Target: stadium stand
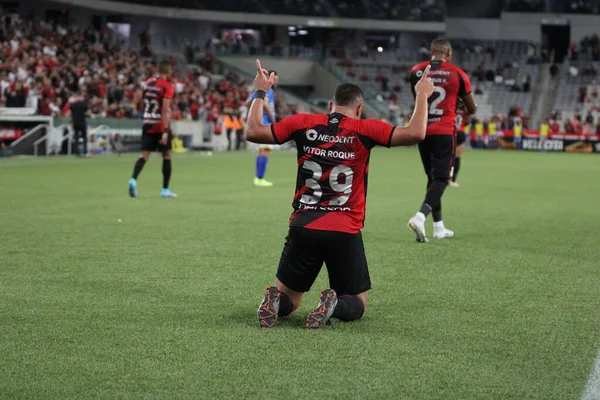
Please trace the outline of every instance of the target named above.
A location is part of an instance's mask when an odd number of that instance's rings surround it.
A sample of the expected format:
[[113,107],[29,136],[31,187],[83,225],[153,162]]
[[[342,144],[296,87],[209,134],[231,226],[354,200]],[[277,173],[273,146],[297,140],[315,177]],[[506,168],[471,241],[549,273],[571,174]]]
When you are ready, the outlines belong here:
[[600,1],[596,0],[550,0],[550,6],[549,10],[552,12],[559,13],[588,14],[596,14],[600,13]]
[[592,35],[571,46],[569,57],[565,60],[559,73],[555,99],[552,114],[548,117],[552,121],[556,121],[562,130],[568,133],[598,133],[600,118],[600,104],[598,100],[598,92],[600,88],[597,84],[598,71],[600,70],[600,38],[596,35]]
[[[142,114],[141,83],[154,74],[156,60],[148,49],[138,52],[122,49],[112,41],[111,32],[107,30],[99,31],[81,30],[74,26],[66,27],[56,26],[33,20],[2,18],[0,22],[0,35],[3,39],[0,45],[0,53],[6,55],[1,66],[0,79],[1,90],[0,105],[8,107],[33,107],[39,115],[62,116],[68,112],[69,99],[77,91],[82,91],[90,101],[92,116],[96,117],[140,119]],[[173,120],[188,119],[196,120],[210,116],[215,108],[221,109],[224,104],[238,109],[248,97],[247,83],[234,74],[226,74],[226,78],[213,82],[213,75],[205,69],[196,68],[184,74],[172,60],[175,70],[173,81],[176,91],[176,96],[173,102]]]
[[[142,83],[155,74],[157,61],[162,57],[152,54],[150,41],[142,36],[140,51],[122,48],[116,41],[111,30],[96,31],[89,29],[84,30],[74,26],[62,26],[12,15],[0,19],[0,54],[4,55],[0,68],[0,107],[6,107],[5,113],[20,109],[32,110],[33,114],[57,118],[69,116],[69,106],[75,93],[79,91],[86,97],[90,105],[91,117],[111,124],[124,125],[114,120],[141,120],[143,112]],[[211,53],[204,53],[200,65],[188,65],[173,58],[168,58],[175,69],[171,81],[175,89],[175,96],[172,105],[172,121],[189,120],[203,122],[205,142],[211,141],[207,137],[222,133],[225,116],[234,114],[245,119],[251,77],[241,75],[219,65]],[[282,92],[278,106],[277,114],[281,117],[311,109],[309,105]],[[107,148],[109,135],[102,139],[95,137]],[[24,135],[22,129],[13,128],[21,133],[14,138]]]
[[[491,42],[469,41],[455,42],[456,59],[471,77],[479,107],[478,117],[484,120],[501,119],[507,115],[512,108],[519,108],[525,117],[529,115],[533,104],[533,88],[539,78],[540,66],[536,48],[525,42],[513,41],[495,41]],[[355,82],[363,87],[368,99],[377,110],[391,120],[402,122],[413,103],[408,77],[411,66],[429,57],[427,49],[422,48],[416,51],[399,53],[385,52],[389,56],[374,60],[364,58],[353,61],[346,59],[328,63],[328,68],[340,79]]]
[[545,0],[508,0],[504,2],[504,7],[506,11],[517,12],[543,12],[547,9],[547,5]]
[[455,44],[460,52],[461,63],[464,69],[470,74],[480,107],[478,115],[484,119],[489,119],[496,115],[505,113],[512,107],[518,106],[527,116],[530,112],[533,102],[533,89],[539,78],[540,72],[540,61],[537,47],[530,43],[518,41],[492,41],[488,42],[468,41],[463,41]]
[[392,1],[386,0],[270,0],[263,1],[251,0],[241,2],[234,0],[222,0],[218,2],[199,0],[192,1],[184,0],[167,1],[163,0],[135,0],[134,2],[159,6],[225,11],[313,16],[318,17],[373,18],[400,20],[429,21],[444,21],[444,6],[442,0],[429,0],[425,1],[413,0]]

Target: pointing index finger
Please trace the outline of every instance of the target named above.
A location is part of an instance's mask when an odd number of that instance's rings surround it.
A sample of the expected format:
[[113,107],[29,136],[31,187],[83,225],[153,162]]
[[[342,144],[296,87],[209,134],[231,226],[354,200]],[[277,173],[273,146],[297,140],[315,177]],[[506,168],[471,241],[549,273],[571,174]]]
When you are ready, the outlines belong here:
[[260,75],[264,76],[264,73],[259,59],[256,59],[256,65],[259,76]]
[[431,65],[427,65],[427,66],[423,73],[422,78],[422,79],[426,79],[431,68]]

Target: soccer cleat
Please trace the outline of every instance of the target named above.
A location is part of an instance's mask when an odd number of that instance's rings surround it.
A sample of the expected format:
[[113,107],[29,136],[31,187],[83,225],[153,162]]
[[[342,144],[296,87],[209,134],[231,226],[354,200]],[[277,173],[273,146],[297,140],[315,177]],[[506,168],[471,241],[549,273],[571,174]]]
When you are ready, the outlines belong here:
[[417,215],[416,215],[410,219],[408,223],[408,227],[416,234],[416,238],[417,242],[423,243],[427,243],[428,241],[425,230],[425,221]]
[[269,187],[273,186],[273,183],[268,181],[264,179],[255,178],[254,181],[254,185],[258,187]]
[[168,198],[176,198],[177,196],[178,195],[174,193],[169,189],[162,189],[161,193],[161,197]]
[[453,181],[452,180],[449,184],[449,186],[455,188],[459,188],[460,186],[457,182]]
[[336,292],[332,289],[326,289],[321,292],[319,305],[308,315],[306,322],[306,328],[311,329],[317,329],[321,328],[327,324],[327,322],[333,313],[338,301]]
[[138,197],[137,187],[137,183],[136,179],[132,178],[131,178],[128,184],[128,189],[130,197],[134,198]]
[[436,239],[440,239],[451,238],[454,236],[454,232],[444,227],[445,228],[435,229],[434,228],[434,232],[433,237]]
[[258,322],[260,327],[270,328],[275,326],[278,316],[280,301],[280,292],[278,288],[274,286],[271,286],[266,288],[265,294],[263,300],[260,305],[258,309],[257,314]]

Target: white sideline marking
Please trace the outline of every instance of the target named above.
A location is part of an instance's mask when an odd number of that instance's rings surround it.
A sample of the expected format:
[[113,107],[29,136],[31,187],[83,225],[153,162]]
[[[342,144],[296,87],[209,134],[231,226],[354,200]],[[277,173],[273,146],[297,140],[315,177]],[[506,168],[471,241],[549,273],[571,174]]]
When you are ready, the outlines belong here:
[[596,357],[593,371],[590,376],[586,385],[585,390],[580,400],[600,400],[600,351],[597,357]]

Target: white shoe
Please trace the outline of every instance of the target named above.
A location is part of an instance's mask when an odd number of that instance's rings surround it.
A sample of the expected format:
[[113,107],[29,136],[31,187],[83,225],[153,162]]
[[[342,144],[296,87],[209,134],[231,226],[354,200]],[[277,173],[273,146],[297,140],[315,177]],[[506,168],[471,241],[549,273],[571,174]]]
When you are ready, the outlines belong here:
[[457,182],[451,181],[450,180],[449,186],[455,188],[459,188],[460,186]]
[[410,219],[408,223],[408,227],[416,234],[416,238],[417,242],[423,243],[427,243],[428,241],[425,230],[425,220],[416,215]]
[[436,239],[440,239],[451,238],[454,236],[454,232],[444,227],[445,228],[438,229],[434,229],[434,232],[433,237]]

